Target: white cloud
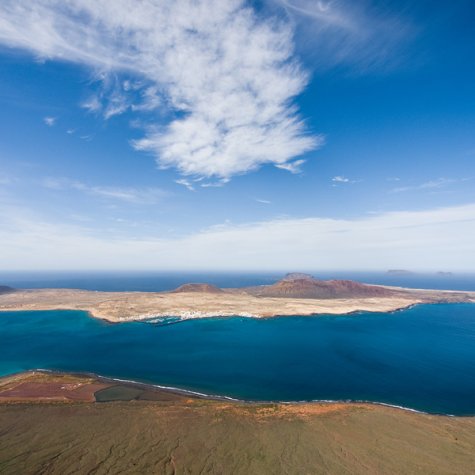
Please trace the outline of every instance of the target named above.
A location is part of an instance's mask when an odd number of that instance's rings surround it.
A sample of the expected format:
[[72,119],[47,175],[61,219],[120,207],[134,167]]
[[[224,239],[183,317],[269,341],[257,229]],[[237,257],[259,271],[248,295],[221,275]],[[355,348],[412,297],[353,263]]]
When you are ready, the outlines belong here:
[[176,183],[183,186],[184,186],[190,191],[194,191],[195,189],[191,182],[189,180],[185,179],[179,179],[174,181]]
[[[2,269],[38,268],[51,269],[146,269],[175,270],[191,269],[242,270],[343,269],[378,270],[398,267],[423,270],[449,270],[474,272],[475,266],[475,203],[458,206],[417,211],[390,212],[352,219],[333,219],[314,217],[302,219],[281,219],[242,225],[223,224],[204,231],[177,238],[143,237],[122,237],[116,228],[111,232],[53,223],[23,209],[0,206],[0,241],[2,245]],[[132,230],[124,225],[129,235]]]
[[225,184],[229,182],[229,178],[223,178],[213,182],[203,182],[199,185],[204,188],[213,187],[221,187],[225,185]]
[[283,163],[274,165],[278,168],[289,171],[290,173],[297,174],[301,172],[301,167],[305,162],[305,160],[299,159],[301,160],[296,160],[292,162]]
[[262,199],[260,199],[256,198],[255,201],[263,204],[271,204],[272,202],[268,200]]
[[50,116],[47,116],[43,118],[43,122],[48,126],[50,127],[54,126],[58,118]]
[[226,178],[253,170],[267,163],[294,171],[297,164],[291,160],[319,146],[319,140],[309,135],[291,100],[305,88],[307,75],[293,57],[292,31],[289,25],[276,19],[259,17],[243,0],[181,0],[173,2],[118,0],[73,0],[66,2],[58,0],[3,0],[0,4],[0,43],[13,47],[26,49],[43,58],[80,63],[103,72],[97,76],[113,85],[102,90],[103,97],[93,96],[82,105],[92,111],[102,111],[106,119],[123,112],[133,105],[128,94],[133,90],[120,80],[115,88],[117,74],[124,73],[142,81],[143,89],[139,103],[135,108],[153,110],[164,104],[168,113],[168,122],[163,125],[163,119],[147,129],[145,137],[132,143],[136,149],[153,153],[160,167],[174,167],[185,175]]
[[341,183],[350,183],[350,179],[347,178],[343,176],[336,176],[332,178],[332,182]]
[[90,112],[94,113],[98,112],[102,109],[102,105],[100,100],[96,95],[92,95],[87,99],[80,104],[80,106]]

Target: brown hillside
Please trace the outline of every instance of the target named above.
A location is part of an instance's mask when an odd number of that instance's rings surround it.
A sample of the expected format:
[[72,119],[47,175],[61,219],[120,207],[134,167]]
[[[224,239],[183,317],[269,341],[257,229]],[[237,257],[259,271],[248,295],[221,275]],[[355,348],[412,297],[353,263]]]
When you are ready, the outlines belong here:
[[223,293],[222,289],[210,284],[202,283],[190,283],[182,285],[173,291],[175,293],[187,293],[191,292],[210,293]]
[[289,274],[283,279],[272,285],[251,288],[247,291],[255,296],[270,297],[303,298],[328,299],[370,297],[387,297],[396,295],[396,291],[378,286],[364,284],[348,280],[331,280],[325,281],[316,279],[310,276],[298,274]]

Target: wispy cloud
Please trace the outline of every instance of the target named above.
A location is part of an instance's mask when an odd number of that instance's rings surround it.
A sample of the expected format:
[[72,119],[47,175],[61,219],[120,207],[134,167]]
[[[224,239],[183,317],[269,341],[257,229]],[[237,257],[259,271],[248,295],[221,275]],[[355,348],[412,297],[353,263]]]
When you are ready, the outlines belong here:
[[351,179],[345,176],[341,175],[336,175],[338,176],[335,176],[331,179],[333,188],[339,186],[337,185],[354,184],[359,182],[362,180],[359,180]]
[[302,166],[305,162],[305,160],[299,159],[301,160],[296,160],[292,162],[283,163],[274,165],[278,168],[288,171],[293,174],[297,174],[301,172],[301,168]]
[[55,125],[58,118],[50,116],[47,116],[43,118],[43,122],[48,126],[51,127]]
[[201,182],[200,185],[201,187],[206,188],[221,187],[225,185],[225,184],[229,182],[229,178],[222,178],[220,179],[215,181],[207,182],[209,181]]
[[179,179],[174,182],[185,187],[190,191],[194,191],[195,189],[193,185],[189,180],[185,179]]
[[271,204],[272,202],[268,200],[262,199],[260,199],[256,198],[255,201],[263,204]]
[[410,191],[423,190],[435,190],[444,188],[456,183],[465,182],[463,181],[468,181],[472,178],[455,179],[451,178],[440,178],[414,185],[404,186],[394,188],[390,191],[393,193],[398,193]]
[[349,183],[352,181],[344,176],[336,176],[332,178],[332,182],[339,183]]
[[338,65],[348,65],[355,69],[362,71],[385,68],[397,64],[405,55],[400,52],[408,42],[415,37],[417,29],[408,16],[407,9],[398,8],[398,4],[394,3],[392,8],[373,0],[354,1],[350,0],[267,0],[268,4],[277,5],[285,10],[286,14],[294,20],[300,33],[306,40],[301,42],[309,47],[306,51],[320,68]]
[[[163,125],[163,118],[147,129],[145,137],[133,142],[135,149],[152,153],[161,167],[174,167],[185,175],[225,178],[254,170],[264,164],[273,164],[295,173],[299,161],[293,159],[319,146],[319,140],[310,135],[293,102],[294,97],[302,92],[307,82],[307,74],[293,56],[292,28],[284,21],[260,16],[243,0],[180,0],[173,2],[147,2],[104,0],[100,2],[77,0],[65,3],[59,0],[3,0],[0,5],[0,42],[12,47],[26,49],[43,58],[76,62],[102,72],[101,80],[119,77],[118,82],[101,92],[102,97],[92,96],[82,106],[94,112],[101,111],[107,119],[135,105],[135,110],[166,107],[168,120]],[[140,89],[126,88],[120,76],[139,77]],[[140,96],[139,102],[131,102],[131,94]]]
[[47,188],[54,190],[72,190],[110,200],[117,200],[133,204],[138,204],[149,205],[159,203],[167,194],[165,191],[158,188],[147,188],[141,189],[130,187],[93,186],[77,181],[72,180],[65,178],[55,178],[50,177],[42,180],[42,185]]
[[98,112],[102,109],[102,105],[100,100],[99,99],[96,95],[92,95],[94,96],[91,96],[80,104],[81,107],[92,113],[94,113]]
[[155,188],[150,188],[140,189],[128,187],[123,188],[121,187],[87,186],[82,184],[76,187],[79,191],[83,191],[92,195],[110,199],[118,200],[135,204],[147,204],[151,205],[163,200],[163,199],[166,194],[163,190]]
[[[432,270],[458,270],[472,271],[475,267],[475,203],[465,205],[416,211],[406,211],[383,213],[352,219],[331,219],[316,217],[297,219],[280,219],[241,225],[225,224],[174,239],[143,235],[126,238],[118,236],[116,229],[109,231],[54,223],[47,218],[24,209],[0,206],[0,241],[2,245],[2,269],[32,268],[123,269],[214,269],[221,270],[238,269],[242,270],[323,269],[386,269],[395,267]],[[51,254],[57,258],[51,261]]]

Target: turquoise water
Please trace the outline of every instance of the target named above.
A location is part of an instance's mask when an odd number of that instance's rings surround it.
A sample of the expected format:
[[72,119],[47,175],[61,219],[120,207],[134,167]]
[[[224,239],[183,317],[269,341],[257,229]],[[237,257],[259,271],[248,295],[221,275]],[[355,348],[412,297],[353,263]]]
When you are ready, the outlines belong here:
[[396,313],[363,313],[346,316],[284,317],[271,319],[227,318],[193,320],[172,324],[159,325],[135,322],[114,325],[88,317],[86,313],[73,311],[11,312],[0,313],[0,375],[36,368],[95,373],[108,376],[188,389],[208,394],[223,395],[250,400],[361,400],[387,403],[429,412],[462,415],[475,414],[475,305],[464,304],[419,305]]

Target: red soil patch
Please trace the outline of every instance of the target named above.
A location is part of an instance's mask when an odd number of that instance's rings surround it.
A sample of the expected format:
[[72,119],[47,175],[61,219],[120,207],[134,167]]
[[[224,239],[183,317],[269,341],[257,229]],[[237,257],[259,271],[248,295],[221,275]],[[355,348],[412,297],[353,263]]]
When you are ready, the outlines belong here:
[[22,382],[13,387],[0,392],[0,400],[7,401],[30,400],[72,401],[93,402],[95,401],[94,393],[99,390],[110,386],[110,384],[98,383],[66,382]]

